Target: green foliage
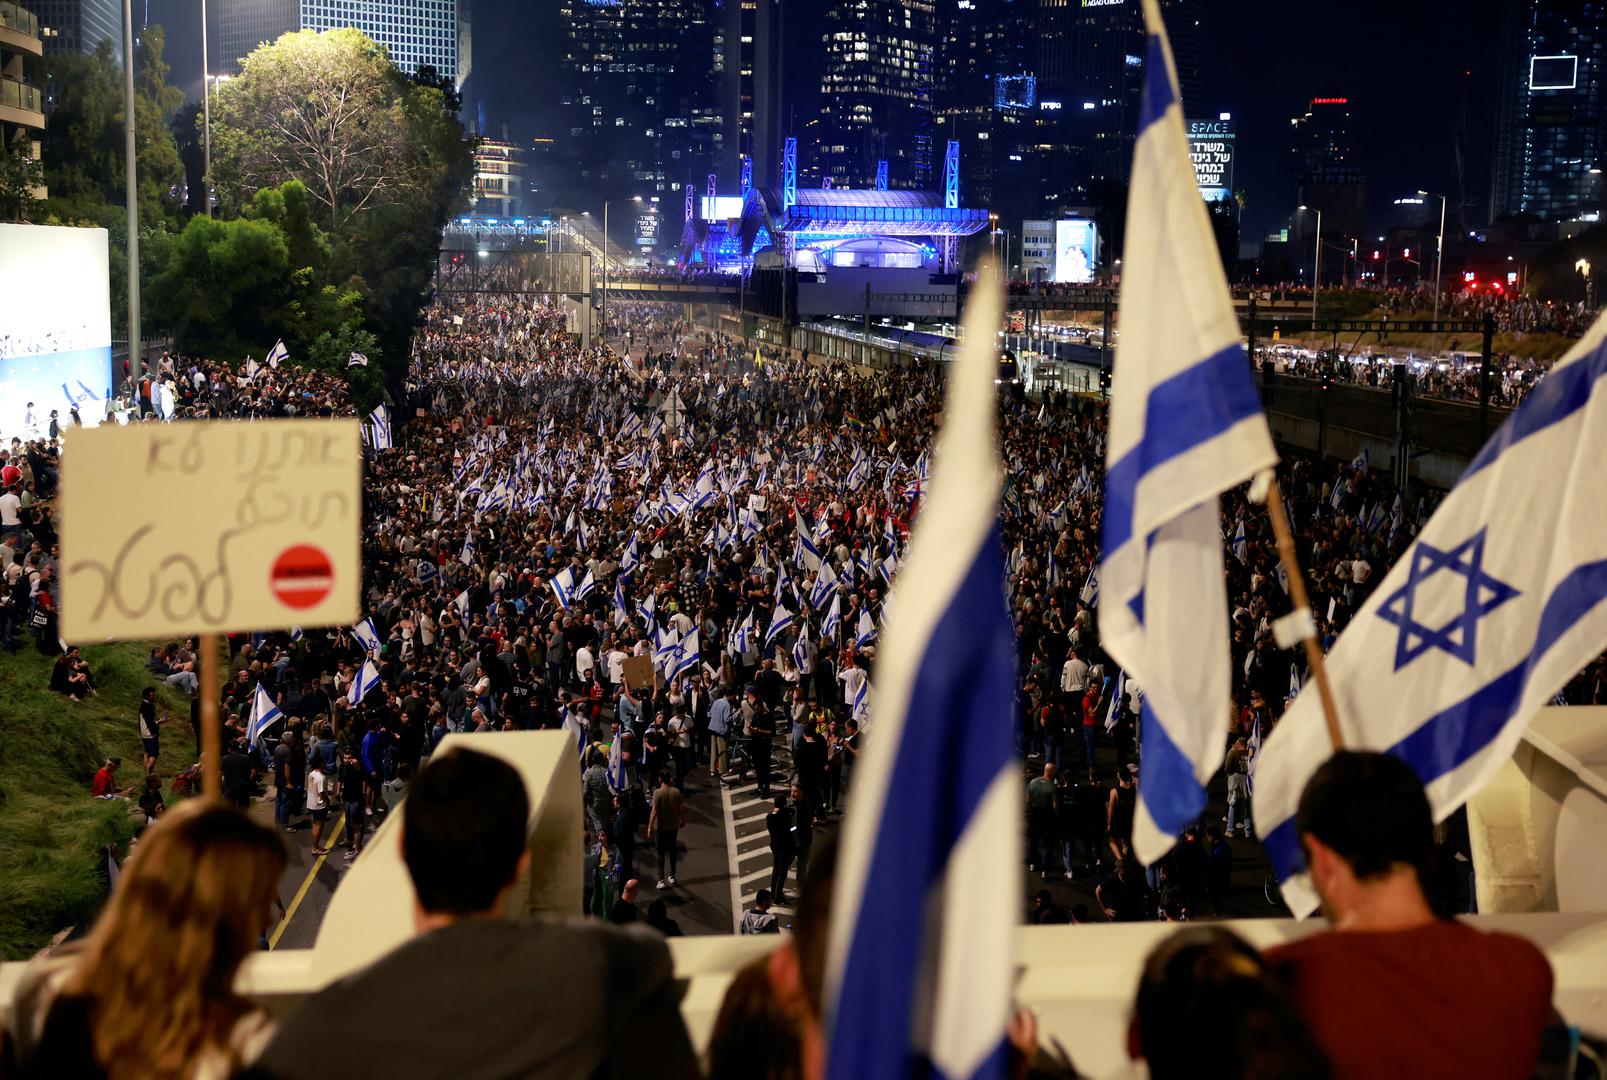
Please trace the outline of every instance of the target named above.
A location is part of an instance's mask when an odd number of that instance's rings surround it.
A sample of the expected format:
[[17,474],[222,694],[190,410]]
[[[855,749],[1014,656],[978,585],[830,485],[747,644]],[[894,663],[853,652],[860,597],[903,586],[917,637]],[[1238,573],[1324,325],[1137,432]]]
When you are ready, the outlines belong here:
[[247,219],[223,220],[195,217],[166,247],[162,268],[145,286],[145,297],[159,323],[172,331],[182,350],[225,359],[239,359],[247,342],[270,341],[283,320],[292,282],[287,245],[283,233],[270,222]]
[[249,204],[242,209],[241,217],[270,222],[280,230],[286,241],[290,266],[299,271],[306,270],[321,279],[327,276],[330,266],[330,251],[327,237],[315,219],[315,206],[305,185],[300,180],[290,180],[276,188],[264,188],[257,191]]
[[24,143],[10,148],[0,143],[0,222],[29,222],[39,214],[42,205],[34,193],[34,188],[42,179],[42,167],[23,149],[29,144]]
[[[144,667],[150,647],[136,643],[84,646],[100,694],[77,704],[47,689],[53,660],[28,647],[14,656],[0,656],[0,960],[24,960],[61,928],[91,919],[104,896],[104,844],[127,842],[135,826],[127,803],[92,800],[87,792],[94,773],[106,756],[120,755],[125,763],[118,780],[126,785],[139,780],[140,746],[137,736],[136,706],[141,689],[155,683]],[[173,718],[166,727],[161,770],[164,779],[193,760],[188,701],[162,686],[159,696]]]
[[[345,375],[350,385],[351,395],[360,415],[366,414],[381,400],[385,378],[379,342],[373,333],[359,326],[348,325],[319,335],[306,353],[305,366]],[[363,353],[370,361],[367,367],[348,367],[350,356],[353,352]]]
[[[43,137],[45,180],[53,197],[75,202],[122,203],[125,198],[123,81],[109,42],[103,41],[93,55],[66,53],[46,55],[43,65],[45,77],[54,84],[55,105]],[[177,209],[176,187],[183,179],[183,170],[168,118],[183,102],[182,92],[166,84],[168,66],[163,59],[164,37],[159,25],[143,30],[137,59],[135,123],[139,203],[142,224],[157,224]]]

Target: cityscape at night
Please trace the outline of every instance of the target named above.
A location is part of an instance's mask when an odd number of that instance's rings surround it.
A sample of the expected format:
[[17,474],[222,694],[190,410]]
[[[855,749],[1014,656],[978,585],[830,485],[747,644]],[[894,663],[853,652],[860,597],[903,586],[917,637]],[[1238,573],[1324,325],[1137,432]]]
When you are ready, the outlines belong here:
[[1607,344],[1597,279],[1607,272],[1607,0],[1300,5],[1281,0],[0,0],[0,1079],[311,1080],[315,1077],[788,1080],[1600,1078],[1607,1048]]

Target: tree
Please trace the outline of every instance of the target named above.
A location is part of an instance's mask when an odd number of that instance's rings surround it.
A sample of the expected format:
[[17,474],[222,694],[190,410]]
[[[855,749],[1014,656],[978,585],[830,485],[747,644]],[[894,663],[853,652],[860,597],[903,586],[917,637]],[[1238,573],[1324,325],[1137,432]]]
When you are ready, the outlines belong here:
[[13,147],[0,146],[0,222],[28,222],[39,212],[40,202],[35,195],[35,189],[41,178],[42,168],[32,158],[25,142]]
[[355,29],[298,31],[257,49],[243,61],[242,74],[219,88],[214,109],[213,154],[214,178],[227,205],[239,206],[257,189],[299,178],[322,206],[332,227],[342,229],[351,215],[387,197],[405,197],[416,183],[408,139],[407,99],[410,87],[380,46]]
[[291,278],[287,243],[278,228],[269,222],[249,219],[217,220],[198,216],[191,219],[182,232],[167,242],[161,269],[149,280],[143,292],[157,323],[171,330],[182,350],[237,360],[249,343],[272,339],[275,331],[284,325]]

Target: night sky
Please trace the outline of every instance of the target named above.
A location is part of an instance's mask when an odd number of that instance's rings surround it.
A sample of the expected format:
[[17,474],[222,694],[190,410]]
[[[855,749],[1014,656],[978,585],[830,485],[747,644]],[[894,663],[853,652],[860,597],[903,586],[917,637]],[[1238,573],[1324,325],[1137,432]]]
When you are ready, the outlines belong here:
[[[1207,0],[1201,101],[1187,111],[1203,117],[1231,111],[1240,124],[1236,185],[1248,191],[1244,236],[1251,240],[1288,223],[1294,200],[1288,155],[1288,124],[1312,96],[1346,96],[1353,102],[1361,161],[1370,176],[1375,225],[1385,226],[1384,209],[1393,198],[1422,188],[1451,194],[1453,209],[1461,190],[1473,207],[1473,220],[1481,222],[1490,184],[1497,66],[1506,0],[1336,0],[1314,5],[1291,0]],[[483,99],[492,134],[506,123],[517,140],[555,129],[559,47],[558,0],[474,0],[474,57],[465,121]],[[199,0],[149,0],[150,19],[166,26],[175,81],[198,98],[200,81]],[[1454,139],[1464,132],[1462,177],[1458,178]]]

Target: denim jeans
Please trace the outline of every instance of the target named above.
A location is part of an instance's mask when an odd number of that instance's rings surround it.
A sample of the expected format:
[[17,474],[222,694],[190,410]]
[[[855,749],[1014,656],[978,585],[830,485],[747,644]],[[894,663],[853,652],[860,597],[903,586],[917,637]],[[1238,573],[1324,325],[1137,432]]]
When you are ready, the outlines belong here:
[[1245,835],[1249,837],[1251,824],[1249,798],[1241,796],[1237,801],[1229,804],[1227,818],[1227,831],[1230,836],[1236,827],[1242,825]]

